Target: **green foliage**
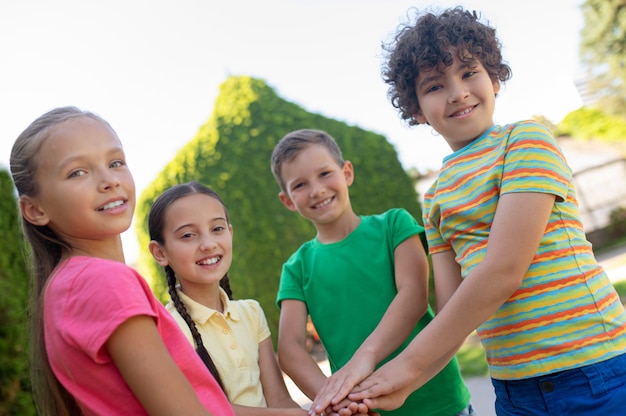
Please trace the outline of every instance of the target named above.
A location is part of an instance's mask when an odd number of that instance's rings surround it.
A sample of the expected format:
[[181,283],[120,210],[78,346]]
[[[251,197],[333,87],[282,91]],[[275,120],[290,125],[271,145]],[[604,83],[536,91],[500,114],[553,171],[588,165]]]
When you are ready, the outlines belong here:
[[584,20],[584,26],[581,32],[581,56],[591,69],[594,76],[589,85],[593,90],[598,92],[599,99],[598,104],[607,114],[622,115],[626,114],[626,66],[624,60],[626,53],[626,5],[623,1],[587,0],[582,5]]
[[0,252],[0,318],[0,414],[13,415],[34,415],[35,411],[30,388],[29,373],[28,338],[26,308],[29,282],[28,271],[23,253],[24,249],[24,241],[21,235],[17,202],[11,178],[7,170],[0,170],[0,238],[3,243],[3,248]]
[[610,223],[609,228],[613,236],[617,238],[621,236],[626,236],[626,207],[619,207],[610,212]]
[[404,207],[421,222],[421,211],[412,182],[401,166],[394,148],[383,136],[312,113],[279,97],[263,80],[243,76],[229,78],[220,86],[220,93],[215,102],[213,114],[192,140],[184,146],[139,198],[136,213],[136,228],[141,250],[137,267],[163,302],[167,299],[166,284],[161,272],[148,251],[147,217],[151,204],[160,193],[174,184],[197,180],[215,189],[225,201],[234,228],[233,263],[229,275],[235,298],[253,298],[258,300],[264,309],[274,338],[277,332],[278,312],[275,301],[282,264],[304,242],[315,236],[315,229],[308,221],[283,207],[278,198],[279,188],[271,174],[270,159],[274,145],[288,132],[302,128],[313,128],[326,131],[334,137],[342,149],[345,159],[352,161],[355,169],[355,182],[350,190],[353,206],[358,215],[378,213],[393,207]]
[[567,136],[579,139],[596,139],[608,142],[626,142],[626,119],[620,117],[608,115],[598,109],[583,107],[579,109],[571,112],[559,123],[554,132],[558,136]]
[[626,280],[622,280],[620,281],[614,282],[614,286],[619,296],[622,303],[626,305]]

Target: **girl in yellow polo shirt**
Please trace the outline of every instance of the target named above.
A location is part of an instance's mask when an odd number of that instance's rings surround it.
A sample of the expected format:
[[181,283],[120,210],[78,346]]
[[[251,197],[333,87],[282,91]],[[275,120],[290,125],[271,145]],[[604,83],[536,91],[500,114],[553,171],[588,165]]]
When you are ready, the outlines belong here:
[[165,269],[171,300],[166,306],[175,319],[206,365],[221,385],[230,400],[237,415],[269,415],[302,416],[308,414],[290,396],[275,357],[269,329],[263,310],[256,300],[233,300],[227,276],[232,260],[232,229],[225,206],[219,195],[209,188],[195,181],[172,187],[159,196],[151,208],[149,216],[150,251],[157,262]]

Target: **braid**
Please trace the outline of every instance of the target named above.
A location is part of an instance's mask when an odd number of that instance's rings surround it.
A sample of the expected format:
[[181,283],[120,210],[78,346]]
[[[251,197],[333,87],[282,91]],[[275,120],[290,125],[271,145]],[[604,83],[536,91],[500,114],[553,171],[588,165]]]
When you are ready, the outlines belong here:
[[[166,266],[165,270],[169,293],[171,298],[175,305],[176,309],[186,322],[192,334],[192,336],[196,344],[196,351],[210,372],[218,383],[222,390],[226,393],[224,386],[218,371],[214,363],[204,345],[201,335],[197,329],[196,325],[189,314],[184,304],[180,298],[176,289],[176,279],[174,271],[170,266]],[[227,284],[228,286],[228,279],[226,278]]]
[[229,280],[228,273],[226,273],[219,283],[221,288],[225,291],[229,299],[229,300],[233,300],[233,295]]

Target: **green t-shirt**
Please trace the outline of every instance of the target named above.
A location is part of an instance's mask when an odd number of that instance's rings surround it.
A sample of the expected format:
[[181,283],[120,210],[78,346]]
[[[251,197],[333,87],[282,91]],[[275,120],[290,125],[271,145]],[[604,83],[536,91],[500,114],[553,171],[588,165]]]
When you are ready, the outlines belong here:
[[[373,216],[361,216],[361,224],[342,241],[323,245],[316,239],[306,242],[284,263],[277,299],[278,306],[285,299],[300,300],[306,304],[313,323],[326,350],[332,373],[346,364],[366,338],[374,331],[397,292],[394,277],[394,249],[409,237],[420,233],[424,230],[405,209],[392,209],[382,214]],[[402,408],[389,412],[381,411],[381,415],[429,416],[433,415],[448,416],[455,415],[469,404],[470,394],[461,377],[456,359],[453,359],[437,376],[409,396]],[[407,340],[380,365],[396,356],[433,317],[433,312],[429,309]]]

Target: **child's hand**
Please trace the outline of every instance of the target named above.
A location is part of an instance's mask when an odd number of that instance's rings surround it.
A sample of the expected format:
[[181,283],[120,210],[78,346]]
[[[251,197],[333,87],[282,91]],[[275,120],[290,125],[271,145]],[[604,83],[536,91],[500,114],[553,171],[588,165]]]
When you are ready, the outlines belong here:
[[[358,383],[364,379],[374,371],[374,364],[369,364],[367,360],[356,360],[353,358],[334,374],[327,378],[324,384],[317,394],[310,408],[309,415],[319,415],[326,409],[330,407],[335,407],[346,398],[348,394],[354,387]],[[343,412],[340,416],[344,416]]]
[[325,416],[380,416],[377,412],[370,411],[368,407],[364,404],[351,401],[346,398],[339,403],[331,408],[330,405],[322,415]]
[[393,360],[384,365],[354,388],[348,396],[349,399],[358,402],[363,402],[368,408],[373,409],[393,410],[398,408],[403,405],[409,395],[419,387],[414,384],[421,372],[415,373],[409,371]]

